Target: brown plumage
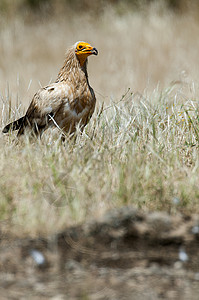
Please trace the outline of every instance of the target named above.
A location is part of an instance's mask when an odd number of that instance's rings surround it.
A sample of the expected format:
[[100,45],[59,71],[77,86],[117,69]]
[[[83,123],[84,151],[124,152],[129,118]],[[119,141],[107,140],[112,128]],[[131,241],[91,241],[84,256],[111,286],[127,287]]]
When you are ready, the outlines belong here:
[[87,57],[92,54],[97,55],[98,51],[89,44],[84,42],[78,42],[66,51],[66,56],[64,64],[59,73],[56,81],[53,83],[39,90],[34,96],[25,115],[19,119],[9,124],[3,129],[3,133],[6,133],[10,130],[18,130],[18,136],[22,135],[28,128],[34,135],[39,136],[48,128],[52,126],[56,126],[62,129],[63,132],[71,134],[75,132],[77,124],[80,124],[82,130],[88,122],[94,111],[96,100],[94,92],[88,82],[87,65]]

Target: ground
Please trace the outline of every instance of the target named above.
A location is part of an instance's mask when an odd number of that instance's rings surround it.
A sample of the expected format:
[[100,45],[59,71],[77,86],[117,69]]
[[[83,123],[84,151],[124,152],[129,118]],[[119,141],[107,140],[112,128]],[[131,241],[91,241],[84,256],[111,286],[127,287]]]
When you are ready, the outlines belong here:
[[16,239],[12,237],[8,238],[2,235],[0,253],[0,261],[1,273],[0,277],[1,299],[28,299],[43,299],[91,299],[95,300],[102,299],[132,299],[198,299],[199,289],[199,255],[198,251],[199,241],[199,218],[195,216],[190,217],[181,215],[171,216],[165,213],[159,212],[144,213],[131,207],[124,207],[120,209],[112,210],[99,219],[90,221],[78,226],[68,228],[64,231],[48,238],[26,239]]

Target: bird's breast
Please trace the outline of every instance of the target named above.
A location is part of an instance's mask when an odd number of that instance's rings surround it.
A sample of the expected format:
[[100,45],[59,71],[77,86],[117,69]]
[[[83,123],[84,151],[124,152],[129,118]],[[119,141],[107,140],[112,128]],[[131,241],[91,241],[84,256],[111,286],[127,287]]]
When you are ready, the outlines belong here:
[[79,119],[81,119],[84,115],[86,113],[91,109],[95,103],[94,96],[89,87],[87,86],[85,89],[77,91],[73,94],[73,96],[65,105],[65,107],[66,111],[70,110],[74,117],[76,117]]
[[60,127],[66,129],[66,132],[70,126],[70,131],[71,129],[71,125],[72,127],[76,124],[80,122],[85,125],[87,124],[89,118],[92,114],[94,110],[95,104],[95,97],[91,91],[90,88],[88,88],[81,92],[75,91],[74,90],[68,91],[68,98],[63,101],[61,105],[59,110],[56,115],[56,122],[58,123]]

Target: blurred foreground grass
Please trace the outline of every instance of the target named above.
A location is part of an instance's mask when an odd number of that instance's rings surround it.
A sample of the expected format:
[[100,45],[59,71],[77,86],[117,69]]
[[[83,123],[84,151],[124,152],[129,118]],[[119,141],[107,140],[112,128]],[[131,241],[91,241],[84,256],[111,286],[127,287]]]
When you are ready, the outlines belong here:
[[[127,92],[117,103],[113,102],[97,109],[95,114],[82,136],[78,133],[76,142],[68,140],[65,146],[60,143],[59,132],[50,130],[44,134],[41,141],[30,141],[25,137],[17,141],[14,133],[7,136],[1,136],[0,145],[1,172],[0,183],[0,220],[14,232],[20,234],[46,234],[56,232],[67,225],[82,221],[91,217],[97,217],[110,208],[131,204],[144,210],[165,210],[171,213],[182,212],[186,214],[199,213],[199,192],[198,188],[199,176],[199,159],[198,144],[199,140],[198,89],[192,82],[191,88],[191,95],[187,98],[183,91],[183,86],[177,83],[163,91],[155,90],[151,95]],[[2,121],[5,125],[9,114],[12,119],[21,115],[20,107],[9,108],[9,103],[2,97]]]

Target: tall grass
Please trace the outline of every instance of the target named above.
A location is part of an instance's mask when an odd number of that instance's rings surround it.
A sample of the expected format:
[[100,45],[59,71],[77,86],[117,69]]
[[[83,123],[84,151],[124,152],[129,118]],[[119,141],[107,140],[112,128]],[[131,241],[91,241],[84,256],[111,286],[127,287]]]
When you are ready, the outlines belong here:
[[[0,206],[0,218],[7,221],[14,231],[32,234],[55,232],[64,227],[75,222],[79,222],[91,217],[96,217],[108,209],[130,204],[145,210],[165,210],[171,213],[182,212],[187,214],[194,213],[199,213],[199,193],[198,189],[199,173],[199,163],[198,144],[199,132],[198,103],[194,96],[187,99],[181,92],[181,87],[175,85],[163,91],[156,90],[150,95],[133,94],[130,90],[117,103],[113,102],[98,109],[93,118],[82,135],[77,133],[76,142],[68,140],[65,145],[61,145],[58,132],[50,130],[44,134],[41,141],[34,140],[29,141],[27,137],[17,140],[14,133],[1,137],[0,145],[1,149]],[[19,113],[16,108],[10,111],[16,118]],[[3,112],[9,111],[7,102],[5,101]]]
[[0,87],[1,129],[8,121],[21,117],[30,102],[32,96],[39,88],[53,81],[63,61],[65,48],[78,40],[86,40],[99,50],[99,57],[90,57],[88,66],[90,82],[96,93],[98,106],[94,115],[82,135],[78,132],[76,141],[68,139],[65,145],[61,144],[58,130],[49,130],[43,135],[42,140],[30,140],[26,137],[17,140],[15,133],[0,136],[0,211],[1,229],[21,235],[29,234],[33,235],[53,233],[68,225],[101,215],[108,209],[130,204],[145,210],[165,210],[171,213],[181,212],[186,214],[199,213],[199,194],[198,190],[199,174],[199,157],[198,150],[199,134],[198,99],[199,95],[198,82],[199,75],[198,68],[198,20],[188,14],[183,16],[166,13],[159,8],[154,7],[142,13],[133,12],[118,16],[112,9],[108,9],[98,18],[85,14],[69,16],[61,15],[60,19],[39,20],[35,23],[27,22],[19,16],[9,21],[0,19]]

